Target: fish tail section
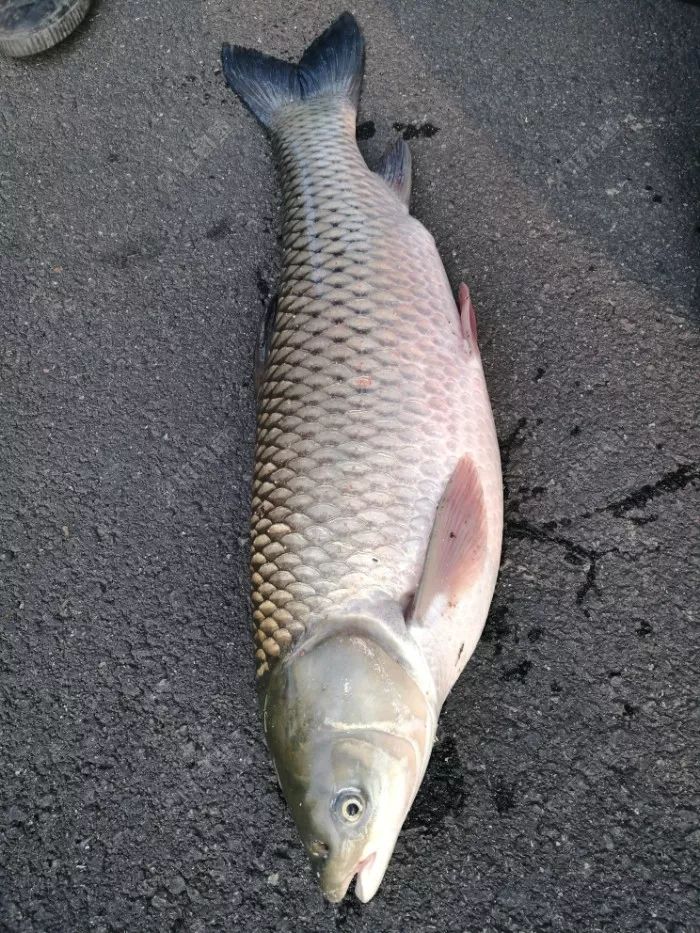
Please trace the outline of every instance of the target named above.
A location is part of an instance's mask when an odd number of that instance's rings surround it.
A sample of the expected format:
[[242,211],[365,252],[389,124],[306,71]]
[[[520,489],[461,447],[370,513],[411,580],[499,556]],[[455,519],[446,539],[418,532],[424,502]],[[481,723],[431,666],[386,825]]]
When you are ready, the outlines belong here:
[[251,49],[225,44],[222,49],[222,62],[224,75],[227,83],[264,125],[269,126],[275,112],[280,108],[301,98],[298,73],[296,66]]
[[334,96],[349,100],[356,107],[358,103],[364,63],[364,41],[357,22],[350,13],[342,13],[308,48],[297,65],[240,46],[225,44],[222,49],[222,64],[226,82],[265,126],[270,126],[276,112],[289,104],[323,96]]
[[357,22],[351,13],[344,12],[318,37],[314,40],[304,53],[298,66],[299,77],[304,99],[322,96],[339,96],[347,98],[356,106],[358,105],[364,65],[364,40]]

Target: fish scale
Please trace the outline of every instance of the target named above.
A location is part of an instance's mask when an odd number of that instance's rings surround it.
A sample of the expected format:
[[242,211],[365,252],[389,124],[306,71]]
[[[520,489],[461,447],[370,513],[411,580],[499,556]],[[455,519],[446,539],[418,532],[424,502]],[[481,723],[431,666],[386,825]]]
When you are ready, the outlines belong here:
[[[258,675],[263,677],[328,610],[336,611],[349,599],[380,592],[405,605],[416,588],[438,502],[457,460],[468,447],[474,415],[456,306],[431,236],[408,212],[387,184],[367,168],[355,144],[355,110],[334,98],[321,99],[285,108],[272,127],[283,178],[283,269],[275,327],[260,393],[252,521],[252,596]],[[483,408],[480,392],[474,401]]]

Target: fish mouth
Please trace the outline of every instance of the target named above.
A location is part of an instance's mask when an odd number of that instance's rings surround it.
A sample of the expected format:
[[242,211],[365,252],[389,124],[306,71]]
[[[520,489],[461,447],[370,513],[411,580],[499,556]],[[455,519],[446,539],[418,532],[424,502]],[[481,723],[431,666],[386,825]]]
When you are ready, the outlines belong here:
[[359,900],[365,903],[373,896],[377,889],[381,880],[382,875],[373,888],[372,869],[376,860],[377,853],[375,851],[359,862],[356,868],[356,880],[355,893]]
[[[378,881],[371,894],[367,897],[362,897],[364,873],[370,870],[376,859],[376,852],[372,852],[370,855],[360,859],[354,868],[339,885],[333,888],[324,890],[324,894],[327,900],[332,903],[340,903],[344,898],[353,879],[357,876],[356,887],[355,891],[358,897],[361,901],[366,902],[375,893],[379,883]],[[365,883],[365,889],[368,885]]]
[[368,857],[362,860],[358,865],[355,893],[360,902],[366,903],[374,897],[383,880],[391,853],[381,861],[378,857],[376,850]]

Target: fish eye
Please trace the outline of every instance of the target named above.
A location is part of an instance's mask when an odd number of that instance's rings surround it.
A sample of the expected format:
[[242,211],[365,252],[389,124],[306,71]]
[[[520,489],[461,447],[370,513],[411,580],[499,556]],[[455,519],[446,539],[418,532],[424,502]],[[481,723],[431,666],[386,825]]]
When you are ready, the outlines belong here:
[[333,806],[344,822],[351,824],[356,824],[361,818],[365,810],[365,803],[361,794],[358,791],[352,790],[340,792]]

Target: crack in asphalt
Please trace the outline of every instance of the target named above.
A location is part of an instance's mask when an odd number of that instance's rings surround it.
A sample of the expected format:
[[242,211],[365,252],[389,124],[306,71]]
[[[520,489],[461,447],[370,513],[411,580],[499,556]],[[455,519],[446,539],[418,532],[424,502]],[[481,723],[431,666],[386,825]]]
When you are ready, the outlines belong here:
[[588,517],[592,514],[605,512],[609,512],[617,518],[624,518],[627,512],[636,509],[642,509],[651,501],[664,494],[679,491],[700,477],[700,469],[696,463],[680,464],[677,469],[666,473],[654,482],[645,484],[638,488],[633,490],[624,497],[581,517]]
[[569,563],[580,567],[584,562],[588,564],[583,582],[576,592],[576,604],[581,605],[589,591],[595,587],[597,575],[597,562],[609,553],[619,551],[614,547],[603,551],[587,548],[560,535],[554,533],[549,529],[522,519],[511,519],[506,522],[506,535],[515,538],[526,539],[554,544],[563,548]]
[[635,517],[626,515],[629,511],[645,508],[648,503],[661,496],[682,490],[700,477],[700,466],[695,463],[682,464],[674,470],[664,473],[659,479],[636,488],[623,497],[606,505],[572,518],[566,517],[550,520],[543,524],[536,524],[520,517],[519,506],[534,497],[535,491],[544,491],[542,487],[535,487],[527,496],[509,503],[510,493],[507,480],[507,471],[513,451],[522,445],[525,439],[522,434],[527,419],[521,417],[501,446],[501,454],[506,505],[505,536],[554,544],[563,548],[568,561],[573,564],[588,563],[583,583],[576,590],[576,603],[581,606],[587,595],[596,586],[598,561],[609,553],[620,553],[620,548],[613,547],[600,551],[579,544],[553,531],[561,525],[568,526],[598,514],[610,513],[616,518],[623,518],[638,525],[655,521],[654,517]]
[[504,499],[507,504],[510,497],[510,492],[508,484],[508,469],[513,452],[524,444],[525,439],[523,435],[523,430],[527,423],[526,417],[521,417],[506,438],[501,442],[499,442],[504,491]]
[[[554,519],[543,525],[538,525],[521,518],[511,518],[506,521],[505,530],[507,536],[555,544],[563,548],[570,563],[579,564],[585,561],[588,565],[584,581],[576,592],[576,604],[581,605],[589,591],[595,587],[597,576],[597,564],[600,558],[612,552],[619,553],[619,548],[614,547],[601,551],[585,547],[561,535],[554,533],[554,529],[563,523],[568,524],[608,512],[617,518],[625,518],[628,511],[644,508],[647,503],[662,495],[679,491],[700,477],[700,470],[696,463],[681,464],[676,470],[667,472],[655,482],[642,485],[619,500],[571,519],[567,518]],[[525,420],[521,419],[504,445],[509,457]],[[649,522],[650,518],[634,520],[637,524]],[[517,509],[517,502],[511,509]]]

